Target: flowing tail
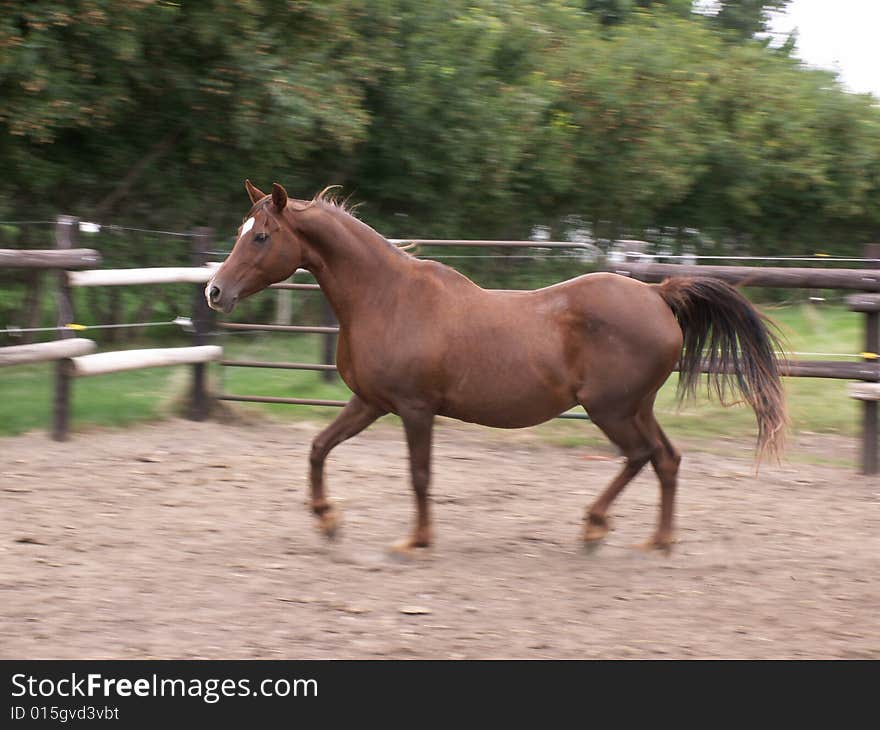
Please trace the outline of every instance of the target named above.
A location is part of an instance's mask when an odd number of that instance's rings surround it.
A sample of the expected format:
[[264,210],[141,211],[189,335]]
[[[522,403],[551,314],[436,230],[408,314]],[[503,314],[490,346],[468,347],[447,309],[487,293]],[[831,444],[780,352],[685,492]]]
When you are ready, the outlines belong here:
[[684,343],[679,365],[678,398],[682,400],[695,395],[701,373],[708,369],[708,386],[710,394],[714,391],[723,405],[733,405],[727,401],[728,390],[738,391],[742,398],[755,412],[758,429],[757,447],[759,460],[767,453],[778,458],[782,451],[787,421],[786,408],[776,352],[781,349],[778,338],[771,330],[765,317],[736,289],[720,280],[708,278],[670,278],[658,285],[658,292],[675,314],[684,335]]

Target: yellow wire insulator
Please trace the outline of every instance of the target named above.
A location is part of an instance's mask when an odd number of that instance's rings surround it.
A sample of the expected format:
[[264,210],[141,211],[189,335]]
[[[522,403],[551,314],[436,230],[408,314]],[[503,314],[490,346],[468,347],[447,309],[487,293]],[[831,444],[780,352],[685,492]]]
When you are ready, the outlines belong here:
[[77,331],[82,331],[87,329],[87,326],[85,325],[73,323],[68,323],[70,324],[65,325],[66,328]]
[[877,360],[880,354],[871,352],[863,352],[859,354],[863,359],[870,360]]

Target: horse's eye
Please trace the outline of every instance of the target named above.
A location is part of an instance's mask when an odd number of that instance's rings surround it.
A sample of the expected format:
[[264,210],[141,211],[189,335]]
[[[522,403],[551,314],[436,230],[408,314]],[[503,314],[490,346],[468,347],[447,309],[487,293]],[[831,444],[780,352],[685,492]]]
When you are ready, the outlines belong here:
[[258,243],[262,243],[266,241],[269,237],[268,233],[262,232],[260,233],[259,233],[254,236],[254,240]]

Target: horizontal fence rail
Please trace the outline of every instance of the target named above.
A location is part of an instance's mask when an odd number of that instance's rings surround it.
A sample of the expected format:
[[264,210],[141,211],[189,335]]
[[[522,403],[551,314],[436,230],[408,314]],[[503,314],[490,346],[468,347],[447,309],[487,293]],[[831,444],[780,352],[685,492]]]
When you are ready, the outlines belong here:
[[301,283],[282,282],[270,285],[270,289],[288,290],[311,291],[321,290],[318,284]]
[[89,270],[67,273],[68,285],[76,287],[93,287],[114,286],[147,285],[173,283],[207,283],[215,272],[215,267],[178,267],[156,268],[126,269],[105,269]]
[[536,248],[588,249],[592,251],[594,245],[576,242],[552,241],[525,241],[519,240],[499,241],[477,240],[431,239],[387,239],[390,243],[400,246],[453,247],[479,247]]
[[220,394],[217,399],[229,401],[286,404],[340,407],[347,405],[348,401],[344,400],[331,400],[265,396],[252,395]]
[[222,360],[219,365],[233,367],[246,367],[276,369],[306,370],[323,371],[336,371],[337,367],[331,364],[280,362],[245,360]]
[[266,331],[296,333],[336,334],[340,331],[338,326],[314,326],[282,325],[247,323],[218,322],[217,326],[222,329],[245,331]]
[[719,279],[731,284],[743,286],[789,288],[846,289],[880,293],[880,272],[867,269],[825,269],[770,267],[721,266],[625,262],[615,266],[613,272],[648,282],[660,282],[671,277],[707,277]]
[[880,312],[880,294],[854,294],[846,297],[846,302],[850,311],[865,313],[876,313]]
[[69,375],[77,377],[90,376],[130,370],[188,364],[203,363],[218,360],[222,357],[222,347],[206,345],[202,346],[129,350],[91,354],[73,358],[67,361],[66,369]]
[[868,383],[848,383],[849,396],[855,399],[872,403],[876,405],[877,401],[880,401],[880,383]]
[[101,263],[102,258],[99,252],[93,249],[77,248],[62,250],[55,249],[45,250],[26,250],[0,249],[0,269],[8,268],[45,269],[81,269],[95,266]]
[[50,361],[86,355],[93,352],[98,348],[93,340],[78,338],[71,338],[48,342],[14,346],[0,348],[0,367]]
[[[880,382],[880,365],[873,362],[815,361],[798,361],[784,360],[779,362],[779,370],[781,375],[787,377],[804,377],[826,379],[847,379],[862,380],[870,382]],[[710,367],[708,361],[703,361],[700,367],[700,372],[706,374],[714,374],[718,373],[728,375],[735,374],[731,366],[720,369]],[[678,365],[674,371],[679,372]]]

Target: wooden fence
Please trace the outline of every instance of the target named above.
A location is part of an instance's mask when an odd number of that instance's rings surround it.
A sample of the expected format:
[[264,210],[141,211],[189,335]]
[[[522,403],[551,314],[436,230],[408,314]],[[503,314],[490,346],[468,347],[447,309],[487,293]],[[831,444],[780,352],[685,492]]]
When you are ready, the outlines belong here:
[[[860,292],[849,296],[846,300],[851,311],[865,313],[865,342],[862,362],[847,362],[827,360],[785,360],[780,364],[783,376],[841,379],[859,381],[850,385],[850,396],[863,402],[861,470],[866,474],[876,474],[878,470],[878,401],[880,397],[880,326],[880,270],[848,269],[721,266],[645,263],[630,260],[608,269],[614,272],[649,282],[658,282],[673,276],[711,276],[738,286],[842,290]],[[442,240],[425,240],[405,242],[441,247],[448,246],[538,248],[577,248],[577,244],[565,242]],[[220,329],[325,334],[327,343],[338,334],[338,327],[325,325],[303,326],[217,322]],[[278,362],[247,360],[222,360],[221,365],[229,367],[271,368],[321,371],[329,376],[336,370],[332,357],[327,359],[327,346],[322,363]],[[348,401],[220,393],[217,398],[230,401],[342,407]],[[271,287],[304,290],[317,290],[317,284],[296,284],[285,282]],[[865,260],[880,262],[880,245],[866,246]],[[570,411],[559,418],[588,418],[585,414]]]
[[[194,234],[193,267],[113,270],[88,268],[101,263],[101,255],[95,250],[76,248],[79,229],[79,220],[70,216],[59,216],[55,227],[56,250],[0,250],[0,268],[33,268],[57,270],[56,304],[58,340],[49,342],[0,348],[0,366],[50,361],[55,361],[52,430],[54,440],[65,440],[69,432],[71,389],[74,378],[134,369],[185,364],[193,365],[193,380],[188,417],[200,421],[208,415],[209,405],[205,371],[206,363],[222,358],[222,348],[205,343],[213,325],[213,312],[208,308],[203,295],[203,287],[214,270],[204,265],[206,254],[210,249],[211,234],[209,229],[197,229]],[[92,340],[75,337],[75,320],[71,290],[75,287],[170,283],[185,282],[198,284],[193,301],[193,346],[96,353],[96,345]]]
[[815,377],[864,381],[850,385],[850,396],[862,401],[861,470],[865,475],[878,474],[878,402],[880,395],[880,293],[880,271],[876,262],[880,260],[880,244],[870,244],[865,249],[865,258],[871,268],[861,269],[830,269],[691,265],[626,262],[612,269],[617,273],[648,282],[659,282],[671,277],[714,277],[738,286],[783,288],[828,289],[867,292],[847,296],[846,301],[850,311],[863,313],[865,317],[864,349],[861,363],[830,361],[786,361],[782,363],[782,374],[792,377]]
[[[221,360],[222,366],[314,370],[332,378],[335,341],[338,330],[326,305],[323,324],[311,326],[214,322],[213,312],[207,307],[202,290],[214,271],[209,261],[212,234],[209,228],[195,229],[192,267],[111,270],[90,268],[101,262],[97,251],[77,248],[78,219],[60,215],[56,227],[56,251],[0,251],[0,267],[56,269],[58,325],[61,339],[47,343],[0,348],[0,366],[51,360],[56,360],[53,437],[60,440],[68,434],[71,382],[73,378],[130,369],[177,364],[193,365],[193,381],[189,417],[198,420],[206,418],[210,404],[206,383],[206,363],[222,358],[222,348],[206,344],[216,325],[222,329],[324,334],[323,363]],[[850,396],[863,402],[862,433],[862,471],[866,474],[878,473],[878,402],[880,398],[880,290],[880,244],[866,248],[865,258],[872,268],[840,269],[725,266],[645,263],[630,259],[611,268],[617,273],[653,283],[674,276],[711,276],[739,286],[844,290],[856,292],[846,298],[850,310],[865,315],[865,336],[862,362],[784,360],[781,366],[784,376],[844,379],[858,381],[850,386]],[[197,284],[193,302],[193,345],[186,347],[95,353],[95,342],[76,337],[68,325],[74,321],[71,287],[148,285],[184,281]],[[413,243],[432,246],[578,248],[569,242],[421,240]],[[217,398],[233,401],[342,406],[346,401],[276,397],[220,393]],[[282,282],[270,288],[304,291],[319,290],[317,284]],[[584,418],[584,414],[566,413],[562,418]]]

